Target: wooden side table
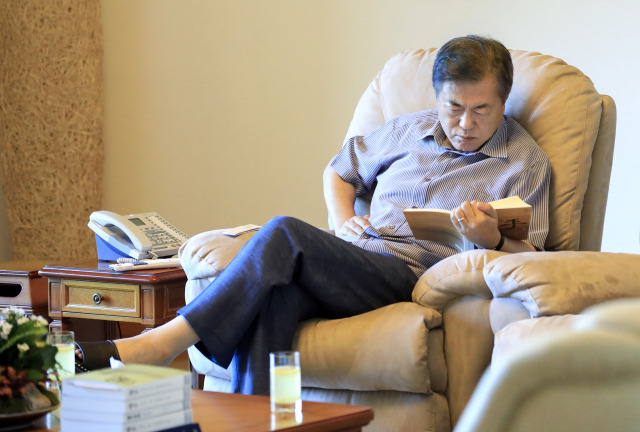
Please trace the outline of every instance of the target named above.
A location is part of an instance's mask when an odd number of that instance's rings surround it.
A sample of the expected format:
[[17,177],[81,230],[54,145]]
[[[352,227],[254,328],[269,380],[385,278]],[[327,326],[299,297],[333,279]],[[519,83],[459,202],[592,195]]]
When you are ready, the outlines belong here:
[[48,278],[48,313],[52,321],[49,327],[72,330],[70,318],[79,318],[108,321],[114,324],[107,327],[105,338],[113,339],[117,337],[115,323],[120,322],[130,322],[142,324],[147,330],[161,325],[175,317],[177,310],[185,305],[184,290],[187,278],[182,268],[170,268],[115,272],[107,266],[111,263],[94,260],[88,260],[83,262],[67,264],[47,265],[38,273],[42,276]]
[[47,264],[43,261],[8,261],[0,263],[0,308],[4,308],[13,306],[21,308],[28,314],[40,315],[46,317],[48,308],[47,301],[47,280],[40,277],[38,271]]

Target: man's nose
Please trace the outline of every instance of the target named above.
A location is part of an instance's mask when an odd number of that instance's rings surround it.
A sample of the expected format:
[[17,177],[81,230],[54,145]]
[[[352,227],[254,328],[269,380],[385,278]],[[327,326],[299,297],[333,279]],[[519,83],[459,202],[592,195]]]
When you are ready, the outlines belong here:
[[464,129],[467,130],[471,129],[473,125],[473,119],[470,113],[469,113],[465,111],[460,118],[459,126]]

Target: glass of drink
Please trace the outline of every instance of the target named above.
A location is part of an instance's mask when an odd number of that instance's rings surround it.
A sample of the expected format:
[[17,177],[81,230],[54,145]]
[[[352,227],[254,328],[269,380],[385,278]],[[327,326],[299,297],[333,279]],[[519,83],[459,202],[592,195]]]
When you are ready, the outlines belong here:
[[302,407],[301,394],[301,381],[300,358],[299,352],[295,351],[282,351],[269,353],[270,359],[270,393],[271,411],[274,413],[296,413],[301,412]]
[[55,332],[50,332],[47,336],[47,343],[56,347],[58,350],[55,356],[56,363],[56,370],[61,379],[67,377],[75,375],[75,340],[73,331],[59,331]]

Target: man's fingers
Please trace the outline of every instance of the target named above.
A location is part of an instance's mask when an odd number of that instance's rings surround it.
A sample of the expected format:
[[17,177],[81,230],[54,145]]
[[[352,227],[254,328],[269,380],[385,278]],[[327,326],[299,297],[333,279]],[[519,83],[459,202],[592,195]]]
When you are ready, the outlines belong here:
[[464,211],[459,207],[452,211],[451,216],[452,223],[460,230],[464,229],[467,226],[468,222]]
[[368,220],[369,219],[369,215],[365,215],[367,216],[357,216],[355,219],[355,221],[358,225],[364,229],[371,225]]
[[361,234],[367,227],[372,225],[368,222],[369,215],[364,216],[355,216],[345,222],[340,232],[345,235],[348,234]]

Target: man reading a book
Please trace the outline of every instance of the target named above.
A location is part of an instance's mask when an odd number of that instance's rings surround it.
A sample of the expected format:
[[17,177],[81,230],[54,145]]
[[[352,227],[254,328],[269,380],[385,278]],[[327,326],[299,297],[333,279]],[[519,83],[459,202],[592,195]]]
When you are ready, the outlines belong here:
[[[414,239],[402,212],[407,207],[452,209],[452,223],[475,247],[514,252],[542,249],[548,231],[547,208],[550,166],[548,159],[524,129],[503,113],[512,82],[513,70],[510,54],[500,42],[475,36],[452,39],[439,50],[433,69],[433,83],[437,97],[437,109],[396,117],[369,136],[351,138],[324,171],[325,197],[336,236],[289,217],[276,217],[259,230],[221,274],[197,298],[179,311],[179,316],[167,324],[134,338],[117,340],[107,347],[125,362],[165,365],[192,344],[219,366],[227,367],[233,361],[233,387],[239,393],[269,394],[268,352],[290,349],[298,322],[314,317],[339,318],[360,314],[395,302],[410,301],[415,282],[427,268],[458,251],[445,244]],[[518,241],[500,236],[495,211],[488,202],[517,195],[533,207],[528,241]],[[374,189],[370,215],[356,216],[354,209],[355,197]]]

